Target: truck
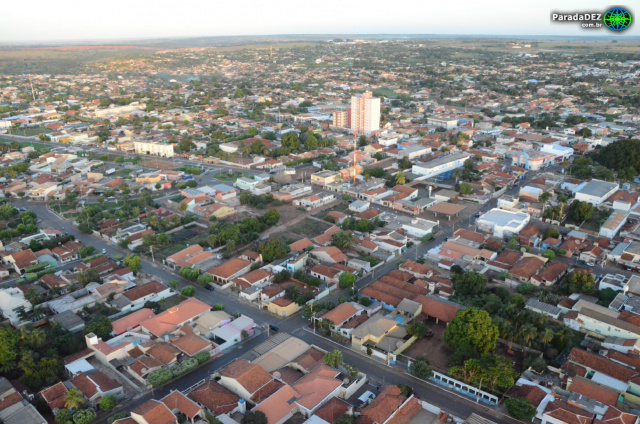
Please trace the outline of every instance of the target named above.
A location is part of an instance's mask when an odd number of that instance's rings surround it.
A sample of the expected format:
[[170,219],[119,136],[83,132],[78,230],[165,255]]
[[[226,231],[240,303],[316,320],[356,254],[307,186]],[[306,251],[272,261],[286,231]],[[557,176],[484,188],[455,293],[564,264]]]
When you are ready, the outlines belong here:
[[110,168],[105,171],[105,175],[110,175],[116,172],[116,169],[114,168]]

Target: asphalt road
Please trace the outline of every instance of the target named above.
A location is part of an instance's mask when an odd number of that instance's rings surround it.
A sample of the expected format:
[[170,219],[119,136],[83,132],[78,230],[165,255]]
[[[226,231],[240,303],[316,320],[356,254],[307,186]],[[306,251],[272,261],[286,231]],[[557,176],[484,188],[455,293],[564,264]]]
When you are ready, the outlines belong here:
[[[237,358],[243,355],[267,339],[266,327],[271,323],[276,324],[282,332],[287,332],[309,343],[328,350],[339,349],[347,362],[356,366],[370,378],[379,383],[390,384],[402,383],[414,387],[420,398],[440,407],[453,414],[464,418],[473,412],[500,423],[511,423],[515,421],[502,414],[501,410],[491,409],[429,383],[423,382],[410,376],[400,367],[390,368],[356,352],[306,331],[302,330],[308,322],[299,314],[285,318],[274,316],[240,299],[234,294],[218,290],[211,292],[196,284],[196,297],[210,304],[223,303],[229,313],[239,312],[253,318],[261,327],[261,333],[228,351],[205,366],[172,382],[164,387],[129,400],[120,406],[129,411],[151,398],[161,398],[174,389],[185,390]],[[33,202],[22,200],[14,200],[15,206],[33,210],[43,222],[55,229],[75,236],[77,240],[86,245],[93,245],[98,252],[106,248],[107,254],[113,257],[118,254],[127,255],[131,252],[104,240],[81,232],[69,221],[48,210],[44,202]],[[358,281],[357,287],[361,288],[373,281],[376,274],[381,275],[395,268],[399,259],[415,259],[416,251],[419,256],[451,234],[451,230],[445,227],[438,235],[436,241],[423,245],[413,246],[396,259]],[[163,282],[178,280],[182,286],[193,284],[169,269],[142,257],[142,272],[157,276]],[[345,293],[339,290],[327,299],[337,298]],[[106,422],[106,415],[101,422]]]

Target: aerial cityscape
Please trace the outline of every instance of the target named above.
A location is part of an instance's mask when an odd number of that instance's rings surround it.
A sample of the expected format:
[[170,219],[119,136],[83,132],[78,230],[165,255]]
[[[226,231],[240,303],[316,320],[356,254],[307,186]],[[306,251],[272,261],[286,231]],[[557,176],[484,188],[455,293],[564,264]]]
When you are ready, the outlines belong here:
[[[397,9],[411,7],[405,0],[361,13],[368,21],[348,29],[344,14],[357,12],[353,4],[324,27],[325,11],[304,5],[288,14],[245,2],[219,6],[208,34],[203,11],[160,2],[154,12],[118,1],[105,9],[69,10],[40,1],[26,32],[27,16],[8,19],[0,37],[0,421],[7,424],[516,424],[640,424],[640,37],[630,7],[585,3],[511,5],[494,13],[520,14],[522,29],[510,24],[496,32],[481,5],[465,2],[458,26],[446,28],[436,15],[419,16],[430,7],[420,2],[402,30]],[[64,18],[70,28],[53,29]],[[127,24],[139,20],[136,32]]]

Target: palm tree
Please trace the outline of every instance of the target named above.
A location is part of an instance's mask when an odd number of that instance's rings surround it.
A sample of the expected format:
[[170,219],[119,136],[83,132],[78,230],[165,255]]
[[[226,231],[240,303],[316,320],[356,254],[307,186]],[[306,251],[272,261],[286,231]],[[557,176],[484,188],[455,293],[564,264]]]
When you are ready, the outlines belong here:
[[406,183],[406,178],[403,172],[400,171],[396,173],[394,177],[395,183],[398,185],[402,185]]
[[65,398],[65,408],[77,409],[85,403],[83,395],[79,390],[75,389],[70,389]]
[[462,171],[460,169],[456,169],[453,173],[453,177],[457,180],[455,181],[458,182],[462,174]]
[[557,200],[560,204],[560,216],[562,216],[563,215],[564,207],[568,199],[567,195],[561,194],[559,196],[558,194]]
[[548,192],[544,192],[540,195],[539,200],[543,206],[543,214],[545,209],[545,208],[551,197],[551,194]]
[[546,350],[547,343],[551,342],[554,338],[555,334],[552,329],[548,328],[543,329],[545,330],[540,334],[540,340],[544,343],[544,347]]
[[560,341],[565,347],[569,343],[573,336],[573,332],[568,327],[564,327],[556,334]]
[[532,342],[536,337],[538,334],[536,327],[530,324],[526,324],[521,327],[520,332],[520,337],[523,342],[529,347],[530,347]]

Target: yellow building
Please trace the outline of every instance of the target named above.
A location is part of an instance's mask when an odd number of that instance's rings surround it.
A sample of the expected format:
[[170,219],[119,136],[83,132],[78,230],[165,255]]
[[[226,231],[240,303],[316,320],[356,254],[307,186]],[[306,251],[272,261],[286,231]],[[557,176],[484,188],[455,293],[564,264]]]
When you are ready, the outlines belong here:
[[336,182],[340,178],[340,174],[338,172],[327,170],[322,171],[311,174],[311,183],[316,185],[325,186]]
[[157,175],[153,176],[149,176],[136,178],[136,182],[144,184],[154,184],[159,182],[162,181],[162,180],[161,176]]
[[376,344],[380,343],[383,338],[396,327],[398,323],[394,320],[386,318],[382,314],[377,314],[355,329],[352,333],[352,347],[359,351],[362,350],[362,346],[366,343],[369,342]]
[[268,311],[276,315],[284,317],[290,316],[298,311],[300,308],[298,304],[282,297],[280,297],[271,301],[268,305]]

